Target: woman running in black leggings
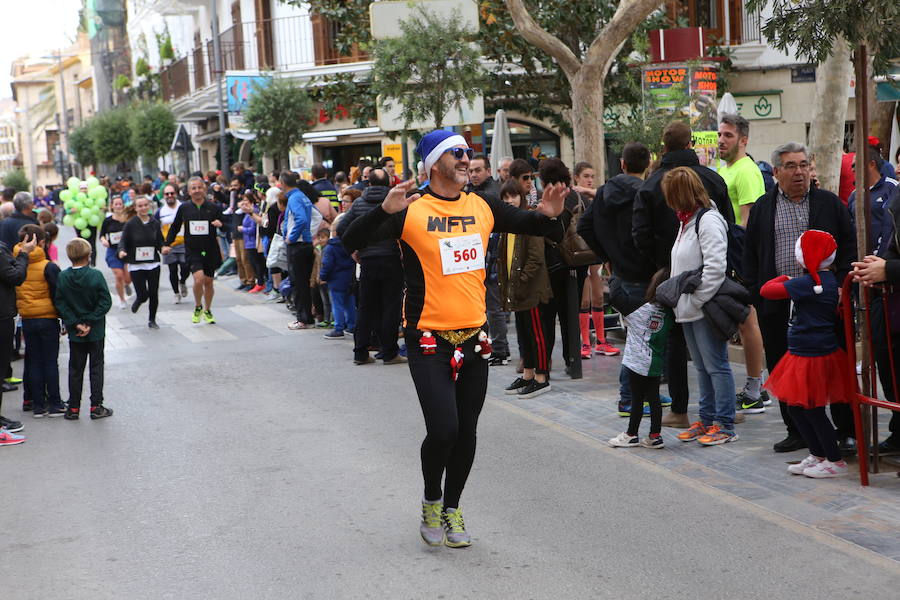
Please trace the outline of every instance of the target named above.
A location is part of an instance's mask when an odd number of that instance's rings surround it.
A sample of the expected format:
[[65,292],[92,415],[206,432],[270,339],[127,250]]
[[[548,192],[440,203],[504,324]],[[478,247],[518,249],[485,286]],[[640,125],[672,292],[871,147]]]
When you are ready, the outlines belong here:
[[148,326],[152,329],[159,329],[155,321],[158,302],[158,292],[160,272],[160,252],[163,242],[160,223],[149,215],[150,201],[146,196],[139,196],[135,201],[136,215],[125,224],[119,244],[119,256],[126,263],[134,285],[137,298],[130,309],[135,314],[143,303],[149,299],[149,317]]

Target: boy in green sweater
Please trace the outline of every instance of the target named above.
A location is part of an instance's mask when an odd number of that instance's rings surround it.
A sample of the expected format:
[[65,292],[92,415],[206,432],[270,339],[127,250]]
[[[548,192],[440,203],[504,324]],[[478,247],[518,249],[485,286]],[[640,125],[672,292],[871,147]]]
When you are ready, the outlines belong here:
[[69,333],[70,350],[68,382],[69,386],[69,402],[64,419],[75,420],[79,418],[84,372],[89,357],[91,363],[89,372],[91,399],[90,419],[98,419],[110,416],[114,413],[103,405],[104,345],[105,337],[105,316],[113,304],[104,276],[97,270],[89,266],[92,248],[85,239],[75,238],[66,245],[66,252],[73,266],[59,274],[55,298],[56,307]]

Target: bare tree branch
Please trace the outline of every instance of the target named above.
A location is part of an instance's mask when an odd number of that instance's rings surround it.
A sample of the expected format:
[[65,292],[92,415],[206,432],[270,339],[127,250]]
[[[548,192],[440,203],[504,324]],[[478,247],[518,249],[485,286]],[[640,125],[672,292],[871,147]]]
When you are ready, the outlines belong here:
[[621,46],[647,16],[662,3],[662,0],[622,0],[611,20],[604,26],[587,51],[584,62],[585,66],[591,68],[604,68],[604,76],[612,60],[618,52]]
[[562,70],[570,80],[575,77],[582,65],[578,58],[564,43],[541,27],[531,16],[521,0],[503,0],[517,28],[525,40],[545,51],[556,60]]

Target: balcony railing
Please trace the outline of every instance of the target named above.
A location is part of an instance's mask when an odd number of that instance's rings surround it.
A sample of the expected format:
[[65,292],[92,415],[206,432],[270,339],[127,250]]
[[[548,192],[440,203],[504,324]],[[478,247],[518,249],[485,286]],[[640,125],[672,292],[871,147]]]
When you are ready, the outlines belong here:
[[748,11],[745,2],[741,8],[741,38],[737,43],[758,43],[762,41],[761,28],[761,20],[760,13],[758,8],[752,11]]
[[188,58],[184,57],[174,62],[160,72],[160,82],[163,99],[169,101],[182,97],[190,93],[189,69]]
[[[334,45],[334,38],[338,30],[337,26],[317,16],[301,15],[257,21],[243,22],[221,32],[219,37],[222,71],[239,70],[292,70],[332,64],[340,64],[368,60],[368,56],[360,51],[347,56],[338,54]],[[164,99],[168,101],[187,95],[193,90],[198,90],[222,76],[215,68],[212,40],[207,40],[193,49],[189,56],[181,59],[161,71],[161,85]]]

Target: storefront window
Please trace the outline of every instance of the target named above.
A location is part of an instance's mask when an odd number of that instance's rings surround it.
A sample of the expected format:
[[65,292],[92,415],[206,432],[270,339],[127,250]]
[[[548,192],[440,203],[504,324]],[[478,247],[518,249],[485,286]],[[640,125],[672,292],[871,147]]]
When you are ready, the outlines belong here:
[[[510,119],[508,121],[510,132],[510,138],[514,158],[531,159],[560,157],[560,147],[559,136],[548,130],[538,126]],[[489,155],[491,150],[490,146],[494,133],[494,120],[485,120],[486,138],[486,154]]]

